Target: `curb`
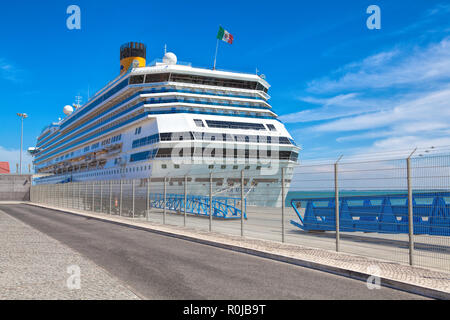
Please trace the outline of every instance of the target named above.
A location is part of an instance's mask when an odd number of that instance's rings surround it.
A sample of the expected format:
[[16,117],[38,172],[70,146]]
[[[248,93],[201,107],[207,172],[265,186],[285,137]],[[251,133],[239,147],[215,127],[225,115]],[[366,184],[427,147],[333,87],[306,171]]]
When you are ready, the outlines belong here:
[[[366,282],[365,281],[372,275],[367,273],[347,269],[302,259],[284,256],[255,249],[247,248],[236,245],[222,243],[210,240],[196,238],[192,236],[178,234],[174,232],[153,229],[151,226],[147,227],[135,225],[131,222],[110,220],[106,217],[99,217],[81,213],[65,211],[57,208],[50,208],[38,204],[22,202],[24,204],[69,214],[85,217],[126,227],[149,232],[161,235],[215,247],[256,256],[281,262],[308,268]],[[450,293],[431,288],[387,278],[380,276],[381,286],[387,287],[440,300],[450,300]]]

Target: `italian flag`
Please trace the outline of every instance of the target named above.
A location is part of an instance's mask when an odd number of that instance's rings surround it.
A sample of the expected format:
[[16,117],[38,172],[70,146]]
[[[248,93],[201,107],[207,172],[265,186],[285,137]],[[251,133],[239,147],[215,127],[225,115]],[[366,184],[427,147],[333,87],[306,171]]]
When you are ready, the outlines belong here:
[[221,27],[220,28],[217,37],[217,39],[224,41],[230,44],[232,44],[234,39],[233,35],[229,33],[229,32],[225,30]]

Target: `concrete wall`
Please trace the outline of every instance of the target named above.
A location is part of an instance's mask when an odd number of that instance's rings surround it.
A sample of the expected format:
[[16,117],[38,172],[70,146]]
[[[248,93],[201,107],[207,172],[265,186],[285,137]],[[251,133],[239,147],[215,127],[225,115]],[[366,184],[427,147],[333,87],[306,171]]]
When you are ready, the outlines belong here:
[[30,192],[32,175],[5,174],[0,174],[0,201],[30,201]]

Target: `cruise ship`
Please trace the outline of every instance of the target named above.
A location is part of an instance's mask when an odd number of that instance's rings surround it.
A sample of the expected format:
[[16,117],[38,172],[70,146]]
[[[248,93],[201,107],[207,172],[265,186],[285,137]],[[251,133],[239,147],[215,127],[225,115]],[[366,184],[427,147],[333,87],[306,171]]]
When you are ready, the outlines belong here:
[[[55,184],[71,182],[129,179],[145,179],[156,177],[178,178],[188,176],[190,182],[190,192],[207,195],[209,187],[207,182],[213,172],[215,183],[231,186],[240,178],[243,169],[246,179],[247,204],[261,204],[262,197],[265,206],[279,206],[281,202],[280,171],[285,168],[285,181],[290,182],[300,149],[272,109],[268,92],[270,86],[263,75],[232,72],[194,67],[190,64],[179,62],[174,53],[166,52],[162,59],[157,59],[150,65],[146,65],[146,47],[143,43],[131,42],[120,47],[120,74],[84,104],[64,107],[65,117],[43,129],[32,152],[35,171],[38,177],[33,184]],[[239,184],[235,183],[237,188],[230,188],[240,196]]]

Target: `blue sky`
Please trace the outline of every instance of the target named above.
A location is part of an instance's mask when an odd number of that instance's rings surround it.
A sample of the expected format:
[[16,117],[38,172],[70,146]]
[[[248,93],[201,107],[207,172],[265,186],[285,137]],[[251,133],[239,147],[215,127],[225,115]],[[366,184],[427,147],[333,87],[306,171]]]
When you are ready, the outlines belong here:
[[[296,140],[303,148],[301,159],[334,158],[341,154],[347,155],[396,149],[407,149],[415,146],[450,145],[450,4],[446,1],[417,0],[413,2],[400,0],[342,1],[317,0],[313,1],[171,1],[170,5],[161,1],[34,1],[4,2],[0,11],[0,87],[1,92],[0,109],[1,125],[0,159],[17,163],[20,138],[20,122],[15,112],[27,112],[30,117],[25,120],[24,148],[34,145],[37,136],[45,125],[63,116],[62,107],[73,102],[78,93],[87,101],[88,90],[92,94],[116,76],[119,70],[118,51],[121,44],[130,41],[141,41],[148,45],[148,61],[162,57],[164,44],[183,61],[191,62],[194,66],[212,67],[218,26],[222,26],[235,36],[234,45],[221,44],[217,68],[254,73],[256,68],[266,75],[271,86],[271,103]],[[68,30],[66,26],[66,9],[71,3],[81,7],[81,30]],[[368,30],[366,8],[373,3],[381,8],[381,30]]]

